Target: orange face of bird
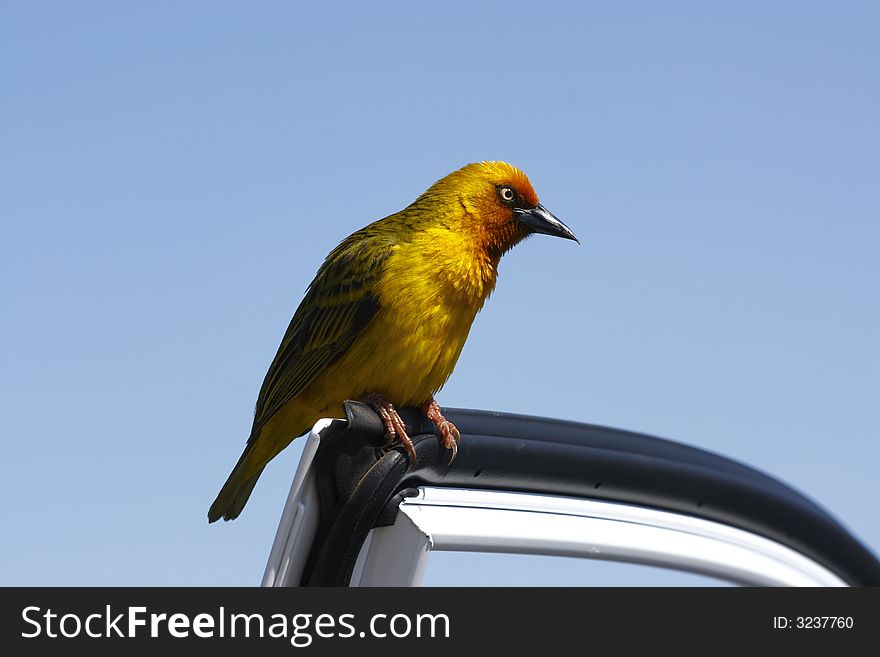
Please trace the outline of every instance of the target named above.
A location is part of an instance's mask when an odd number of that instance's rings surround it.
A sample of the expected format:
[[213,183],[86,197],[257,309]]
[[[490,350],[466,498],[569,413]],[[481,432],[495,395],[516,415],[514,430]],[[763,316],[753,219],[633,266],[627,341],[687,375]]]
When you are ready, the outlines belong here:
[[439,181],[423,196],[435,198],[441,193],[455,207],[460,217],[462,227],[491,251],[503,253],[527,236],[536,233],[546,234],[578,241],[573,232],[561,221],[539,203],[538,197],[526,175],[519,169],[504,162],[482,162],[468,165]]

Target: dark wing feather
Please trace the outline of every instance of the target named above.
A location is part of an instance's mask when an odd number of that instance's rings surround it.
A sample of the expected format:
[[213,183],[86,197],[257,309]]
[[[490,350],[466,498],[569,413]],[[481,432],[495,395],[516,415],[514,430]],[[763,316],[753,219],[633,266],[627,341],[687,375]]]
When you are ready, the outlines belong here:
[[328,256],[310,285],[287,330],[276,355],[266,375],[257,402],[251,441],[275,413],[304,389],[317,375],[344,355],[381,307],[373,289],[394,244],[374,224],[346,239]]

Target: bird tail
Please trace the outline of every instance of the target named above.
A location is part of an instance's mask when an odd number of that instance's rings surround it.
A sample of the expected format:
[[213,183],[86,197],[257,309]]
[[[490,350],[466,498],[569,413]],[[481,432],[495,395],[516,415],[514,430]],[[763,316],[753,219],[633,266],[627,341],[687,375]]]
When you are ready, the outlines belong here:
[[248,500],[258,479],[267,463],[286,447],[297,436],[307,431],[309,425],[298,408],[288,404],[262,427],[253,431],[241,456],[208,512],[208,520],[212,523],[220,519],[233,520],[239,516]]
[[212,523],[222,518],[227,521],[235,519],[239,516],[250,496],[257,481],[265,466],[266,461],[254,468],[254,443],[249,443],[210,508],[208,514],[208,522]]

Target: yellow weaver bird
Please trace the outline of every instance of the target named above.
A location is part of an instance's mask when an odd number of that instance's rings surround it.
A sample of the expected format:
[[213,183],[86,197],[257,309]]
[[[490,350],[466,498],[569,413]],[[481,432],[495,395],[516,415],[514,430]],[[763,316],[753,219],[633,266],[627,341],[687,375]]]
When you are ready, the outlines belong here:
[[494,288],[500,257],[529,234],[541,233],[578,241],[572,231],[541,204],[524,172],[505,162],[483,162],[468,165],[440,179],[405,209],[373,223],[347,237],[326,257],[294,315],[260,389],[251,433],[241,457],[208,512],[209,522],[234,519],[240,514],[266,464],[298,436],[308,431],[319,418],[337,413],[345,399],[362,399],[383,418],[388,445],[400,441],[412,458],[416,454],[394,405],[420,407],[437,427],[444,446],[455,455],[461,434],[445,417],[433,397],[451,375],[475,317]]

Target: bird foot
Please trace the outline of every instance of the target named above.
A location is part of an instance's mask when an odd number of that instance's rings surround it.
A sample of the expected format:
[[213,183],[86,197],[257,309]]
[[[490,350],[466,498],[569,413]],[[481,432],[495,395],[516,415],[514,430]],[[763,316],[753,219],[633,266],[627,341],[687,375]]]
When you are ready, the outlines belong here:
[[422,408],[429,420],[433,422],[439,431],[441,440],[445,448],[452,451],[449,464],[453,462],[456,456],[461,439],[461,434],[454,424],[445,418],[442,414],[441,408],[433,398],[432,398],[424,404]]
[[386,446],[390,446],[397,442],[401,443],[404,447],[412,462],[416,461],[416,452],[412,441],[406,431],[404,423],[394,406],[377,393],[371,393],[365,397],[363,401],[374,410],[381,418],[385,428]]

